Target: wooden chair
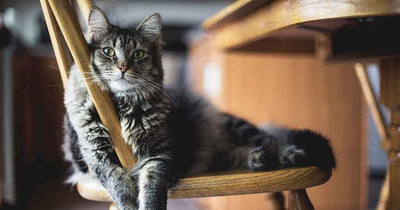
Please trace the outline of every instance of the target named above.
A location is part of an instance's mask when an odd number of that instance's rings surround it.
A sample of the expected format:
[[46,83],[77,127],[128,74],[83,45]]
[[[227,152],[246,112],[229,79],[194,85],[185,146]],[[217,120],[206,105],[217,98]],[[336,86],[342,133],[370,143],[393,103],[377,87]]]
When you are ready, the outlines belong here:
[[[168,195],[170,199],[179,198],[187,198],[232,195],[271,192],[289,191],[289,209],[314,209],[308,197],[305,189],[325,183],[331,177],[331,171],[323,171],[315,167],[304,167],[264,172],[236,171],[214,174],[206,174],[201,176],[191,177],[180,179],[177,185],[171,190]],[[125,143],[120,135],[121,131],[119,120],[112,102],[108,93],[102,90],[96,84],[89,84],[85,76],[89,70],[90,56],[88,48],[79,25],[77,16],[74,9],[74,3],[67,0],[41,0],[41,3],[59,68],[62,80],[64,84],[68,76],[68,70],[71,64],[71,55],[81,72],[89,92],[102,121],[109,130],[118,157],[124,168],[132,168],[136,162],[131,150]],[[105,201],[112,202],[106,190],[98,183],[92,180],[82,180],[77,185],[78,191],[82,197],[95,201]],[[87,17],[92,6],[91,0],[76,0],[84,16]],[[283,201],[281,200],[279,205],[283,207]],[[110,209],[115,208],[112,204]]]
[[[387,126],[383,117],[383,113],[379,107],[379,103],[377,99],[377,96],[373,93],[371,83],[368,77],[366,68],[360,63],[355,63],[355,70],[363,93],[369,109],[378,131],[379,135],[381,139],[381,148],[388,151],[390,142],[389,143],[390,135],[388,132]],[[383,185],[382,185],[378,204],[376,210],[383,210],[387,208],[389,197],[389,170],[387,170]]]

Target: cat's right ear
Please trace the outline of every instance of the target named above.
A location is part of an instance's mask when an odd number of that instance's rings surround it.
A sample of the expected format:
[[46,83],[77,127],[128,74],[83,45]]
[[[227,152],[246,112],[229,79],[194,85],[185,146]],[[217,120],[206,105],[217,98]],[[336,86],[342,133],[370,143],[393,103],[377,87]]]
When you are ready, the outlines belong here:
[[93,41],[100,39],[103,36],[108,32],[110,31],[111,27],[111,26],[107,18],[100,8],[96,7],[93,7],[90,12],[89,15],[88,21],[89,29],[89,38]]

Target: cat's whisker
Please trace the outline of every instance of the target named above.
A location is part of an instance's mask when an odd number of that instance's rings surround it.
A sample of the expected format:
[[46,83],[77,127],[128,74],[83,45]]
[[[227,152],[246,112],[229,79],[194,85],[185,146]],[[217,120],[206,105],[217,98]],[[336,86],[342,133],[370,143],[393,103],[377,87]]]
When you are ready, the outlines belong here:
[[[168,98],[170,102],[174,103],[172,99],[165,92],[162,88],[163,87],[159,85],[154,82],[144,78],[136,74],[134,74],[135,78],[139,80],[141,80],[147,84],[148,85],[156,89],[157,94],[161,94]],[[161,95],[160,97],[162,97]]]
[[56,87],[63,86],[63,84],[61,83],[59,84],[45,85],[45,87]]
[[[164,93],[164,91],[159,88],[155,87],[156,86],[149,84],[151,83],[147,83],[143,78],[136,78],[134,79],[138,79],[136,80],[140,82],[140,84],[147,88],[150,93],[159,101],[157,102],[162,102],[162,99],[166,97],[164,97],[159,93],[163,93],[166,95],[164,96],[168,96]],[[158,95],[155,95],[156,94]],[[172,103],[172,100],[171,101]]]
[[60,70],[56,67],[49,65],[47,66],[51,68],[50,69],[59,71]]
[[[160,102],[162,100],[158,97],[157,97],[153,91],[150,90],[152,89],[148,86],[147,85],[146,83],[141,83],[145,89],[146,88],[148,91],[148,93],[149,91],[151,95],[152,94],[154,98],[158,100],[157,102]],[[147,102],[149,103],[148,100]],[[146,98],[145,96],[144,98]],[[142,94],[143,96],[143,93]]]

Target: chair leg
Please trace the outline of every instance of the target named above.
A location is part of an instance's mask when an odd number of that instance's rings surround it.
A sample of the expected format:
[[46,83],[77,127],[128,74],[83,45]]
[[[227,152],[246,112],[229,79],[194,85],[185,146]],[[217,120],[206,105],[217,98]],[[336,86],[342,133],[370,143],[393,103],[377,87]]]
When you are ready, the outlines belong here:
[[284,210],[285,208],[284,201],[284,197],[282,193],[283,192],[272,192],[274,193],[269,193],[266,195],[267,205],[267,209],[276,210]]
[[112,202],[109,208],[109,210],[118,210],[117,206],[113,203]]
[[390,122],[387,129],[389,133],[389,140],[390,142],[387,154],[389,159],[388,170],[388,198],[386,206],[386,209],[400,209],[400,155],[400,98],[400,64],[399,57],[394,58],[385,58],[380,61],[380,100],[390,111]]
[[378,202],[376,210],[385,210],[387,206],[387,202],[389,197],[389,174],[388,170],[383,184],[383,186],[382,184],[380,195],[379,202]]
[[298,190],[290,191],[289,194],[289,205],[288,210],[314,210],[314,208],[307,194],[305,189],[300,189],[302,190]]

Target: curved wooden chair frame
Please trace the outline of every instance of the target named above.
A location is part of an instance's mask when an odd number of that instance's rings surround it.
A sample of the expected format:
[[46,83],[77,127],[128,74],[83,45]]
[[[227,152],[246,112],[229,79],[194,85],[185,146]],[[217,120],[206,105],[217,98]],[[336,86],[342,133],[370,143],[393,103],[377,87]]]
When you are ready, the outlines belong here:
[[[130,146],[126,145],[120,134],[121,130],[120,124],[115,109],[108,92],[102,90],[95,84],[90,84],[86,76],[89,71],[90,54],[80,26],[78,20],[74,7],[75,3],[68,0],[41,0],[42,7],[59,68],[62,80],[64,84],[68,77],[68,70],[72,63],[72,58],[78,66],[91,97],[102,121],[109,131],[118,157],[123,167],[128,169],[133,167],[136,163],[136,159],[132,153]],[[289,198],[289,209],[314,209],[305,191],[306,188],[322,184],[329,180],[332,171],[322,171],[315,167],[305,167],[265,172],[254,172],[244,171],[205,175],[180,179],[178,183],[169,193],[169,198],[186,198],[231,195],[270,192],[290,191]],[[106,190],[98,183],[92,180],[82,180],[77,185],[79,193],[86,199],[97,201],[107,201],[112,202]],[[92,5],[91,0],[76,0],[83,15],[87,18]],[[283,201],[280,201],[280,206],[283,207]]]

